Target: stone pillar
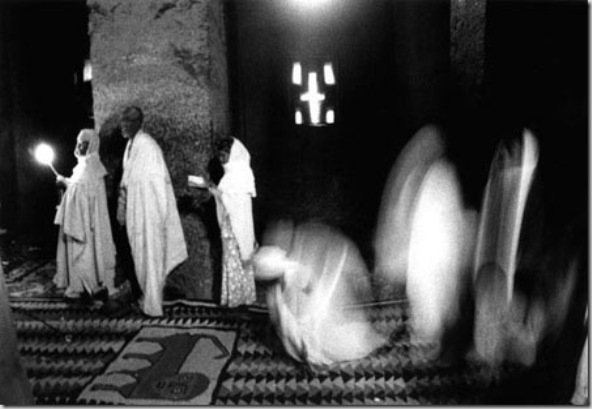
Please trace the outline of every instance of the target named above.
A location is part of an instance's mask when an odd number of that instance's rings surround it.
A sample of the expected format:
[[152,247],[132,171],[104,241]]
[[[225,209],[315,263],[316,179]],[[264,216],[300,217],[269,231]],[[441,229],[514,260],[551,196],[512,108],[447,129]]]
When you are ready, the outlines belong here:
[[483,95],[484,67],[485,55],[485,32],[486,0],[452,0],[450,16],[450,57],[453,79],[467,105],[472,105],[481,102]]
[[168,276],[167,287],[185,298],[211,300],[219,296],[213,290],[215,271],[215,215],[212,209],[213,204],[207,193],[187,188],[187,176],[205,174],[212,154],[213,137],[228,133],[229,113],[224,2],[217,0],[88,0],[95,126],[100,133],[103,146],[101,152],[111,177],[108,183],[110,198],[114,197],[120,170],[123,145],[117,122],[123,106],[134,103],[143,109],[145,116],[144,129],[158,141],[163,150],[173,182],[189,252],[189,260]]
[[485,52],[485,43],[487,0],[450,0],[450,62],[451,84],[450,123],[448,132],[455,137],[450,139],[449,152],[459,171],[468,205],[477,208],[481,205],[482,193],[487,180],[491,158],[499,136],[489,134],[490,127],[486,125],[487,119],[485,100],[485,81],[486,77]]

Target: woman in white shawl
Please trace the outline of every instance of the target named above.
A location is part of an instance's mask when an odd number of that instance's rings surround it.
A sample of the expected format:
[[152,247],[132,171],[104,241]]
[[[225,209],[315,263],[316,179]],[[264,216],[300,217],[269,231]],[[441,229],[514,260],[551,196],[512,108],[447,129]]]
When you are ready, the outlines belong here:
[[66,188],[55,218],[55,224],[60,225],[57,250],[57,271],[53,281],[58,288],[65,288],[65,296],[69,298],[78,298],[85,292],[91,295],[105,287],[110,295],[114,294],[115,251],[108,212],[104,179],[107,173],[99,157],[99,138],[92,129],[84,129],[78,134],[75,152],[78,162],[70,178],[58,176],[58,183],[64,184]]
[[242,143],[237,138],[226,138],[219,141],[217,145],[218,155],[224,169],[224,174],[217,187],[211,186],[210,190],[216,198],[217,215],[222,236],[223,255],[221,301],[222,305],[234,306],[253,304],[256,298],[254,276],[251,262],[251,258],[255,249],[255,241],[252,208],[252,198],[256,196],[256,192],[253,172],[250,167],[250,154]]

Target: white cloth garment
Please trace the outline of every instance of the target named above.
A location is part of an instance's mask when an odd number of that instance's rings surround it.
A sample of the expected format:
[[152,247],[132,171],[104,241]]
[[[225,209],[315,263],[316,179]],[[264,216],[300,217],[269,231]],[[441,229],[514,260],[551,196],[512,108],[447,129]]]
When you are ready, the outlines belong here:
[[176,267],[188,258],[188,254],[170,176],[160,147],[150,135],[141,130],[128,143],[125,150],[123,164],[124,171],[121,182],[121,188],[125,197],[125,222],[137,278],[143,293],[140,306],[145,314],[152,316],[159,316],[163,315],[162,304],[162,295],[167,275]]
[[371,300],[369,275],[360,254],[354,244],[345,237],[325,226],[305,223],[295,229],[288,249],[272,246],[262,246],[253,258],[257,279],[272,280],[269,286],[266,299],[271,321],[287,353],[296,360],[316,365],[329,365],[341,362],[360,359],[386,343],[386,338],[374,329],[362,304]]
[[[221,199],[228,214],[232,230],[238,243],[242,261],[246,261],[250,259],[255,248],[255,240],[252,207],[252,198],[256,196],[255,182],[253,173],[250,164],[250,154],[242,143],[238,139],[234,138],[227,164],[223,164],[224,170],[224,175],[218,184],[218,188],[221,193]],[[222,226],[222,215],[218,205],[218,220]]]
[[469,264],[465,248],[470,246],[472,236],[470,218],[463,207],[461,189],[454,167],[444,159],[438,159],[427,171],[418,192],[410,225],[409,256],[406,290],[411,309],[411,321],[414,335],[427,341],[440,341],[446,327],[454,322],[460,311],[460,292],[462,283]]
[[67,181],[68,186],[61,200],[54,222],[60,226],[56,259],[57,269],[54,282],[58,288],[66,288],[65,296],[78,297],[84,291],[91,294],[96,292],[104,285],[110,294],[114,293],[115,256],[116,250],[113,242],[108,212],[104,177],[107,173],[98,156],[99,139],[92,130],[83,130],[78,137],[79,142],[83,140],[90,142],[85,156],[78,156],[78,163],[73,170],[73,174]]

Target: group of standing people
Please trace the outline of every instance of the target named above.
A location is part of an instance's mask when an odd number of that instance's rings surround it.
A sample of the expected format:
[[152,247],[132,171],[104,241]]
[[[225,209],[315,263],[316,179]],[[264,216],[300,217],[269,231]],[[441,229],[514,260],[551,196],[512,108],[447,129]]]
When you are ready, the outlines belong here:
[[[138,306],[144,314],[151,316],[163,316],[163,294],[167,275],[189,257],[170,175],[161,148],[152,136],[142,129],[144,118],[142,110],[134,105],[124,109],[120,124],[122,136],[127,140],[123,158],[123,173],[119,187],[116,219],[119,227],[125,229],[133,262],[135,276],[140,292]],[[57,258],[57,269],[54,281],[57,287],[65,289],[64,297],[79,298],[85,293],[93,295],[106,289],[110,299],[116,294],[115,278],[116,254],[108,211],[104,177],[108,174],[99,157],[99,138],[93,130],[83,129],[78,136],[75,152],[78,162],[70,178],[58,176],[58,183],[66,187],[54,221],[59,227]],[[248,151],[236,138],[224,138],[217,145],[218,156],[225,170],[225,174],[217,186],[211,183],[206,185],[215,198],[223,245],[223,272],[221,304],[233,307],[245,304],[252,304],[255,300],[255,285],[250,259],[255,248],[251,203],[251,198],[255,196],[255,185]]]

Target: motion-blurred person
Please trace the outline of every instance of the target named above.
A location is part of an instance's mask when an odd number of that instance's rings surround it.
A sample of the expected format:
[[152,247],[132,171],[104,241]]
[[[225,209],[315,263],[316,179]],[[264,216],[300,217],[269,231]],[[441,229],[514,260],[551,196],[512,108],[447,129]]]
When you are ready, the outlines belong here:
[[11,315],[9,301],[8,303],[9,295],[5,283],[4,273],[0,259],[0,368],[0,405],[13,406],[31,406],[35,404],[32,390],[21,362],[16,333]]
[[436,160],[444,155],[445,149],[443,137],[438,128],[429,125],[420,129],[402,150],[390,172],[384,188],[376,228],[374,239],[375,263],[374,274],[387,282],[393,282],[401,285],[405,284],[407,276],[410,228],[416,200],[421,183],[430,165]]
[[474,239],[474,215],[466,211],[462,199],[462,194],[456,173],[453,167],[447,160],[439,159],[430,167],[420,185],[410,226],[409,254],[406,290],[411,309],[411,321],[413,332],[420,339],[437,342],[441,341],[444,331],[455,323],[460,313],[462,292],[470,272],[471,251]]
[[426,341],[440,342],[445,331],[453,326],[459,318],[460,304],[467,285],[475,227],[475,213],[464,209],[460,185],[454,167],[445,158],[445,143],[441,132],[435,126],[426,126],[419,130],[402,151],[393,167],[384,190],[375,237],[376,274],[392,286],[404,285],[410,305],[412,331],[414,335]]
[[[589,336],[587,333],[578,366],[574,393],[570,402],[575,405],[590,405],[589,392],[589,344],[588,342]],[[588,310],[587,308],[586,313],[585,327],[587,328],[589,319],[588,316]]]
[[115,266],[115,247],[113,242],[107,204],[104,178],[107,173],[99,157],[99,138],[92,129],[84,129],[78,134],[75,152],[78,162],[70,178],[59,175],[57,179],[58,183],[65,185],[66,189],[55,217],[55,223],[60,225],[57,250],[57,271],[53,280],[58,288],[65,288],[65,297],[75,299],[79,298],[85,293],[93,295],[103,289],[107,290],[109,296],[113,296],[116,292],[114,284]]
[[124,154],[123,165],[124,170],[120,186],[120,194],[117,215],[119,224],[126,227],[138,282],[143,294],[139,303],[141,310],[149,316],[162,316],[163,291],[167,275],[176,267],[188,258],[188,254],[169,172],[160,147],[152,137],[142,130],[143,114],[140,108],[131,105],[124,110],[121,125],[122,134],[128,141]]
[[385,343],[386,339],[373,328],[361,304],[372,300],[368,272],[358,251],[352,242],[339,233],[324,225],[308,223],[293,228],[289,223],[277,226],[272,238],[255,255],[254,262],[257,279],[272,281],[267,293],[267,302],[271,320],[288,354],[296,360],[315,365],[328,365],[338,362],[361,359]]
[[255,180],[250,164],[250,154],[242,143],[238,139],[230,137],[219,140],[216,147],[218,157],[224,169],[224,174],[217,186],[212,185],[210,189],[216,200],[217,216],[222,237],[223,258],[222,263],[222,279],[221,304],[231,307],[253,304],[256,298],[254,274],[251,260],[256,244],[254,230],[252,207],[252,198],[256,196]]
[[[513,144],[511,151],[501,144],[492,163],[483,201],[476,248],[474,274],[475,298],[475,329],[474,338],[475,350],[480,357],[493,366],[499,365],[508,355],[508,326],[512,321],[509,317],[519,317],[525,310],[520,304],[524,302],[519,296],[512,305],[514,290],[514,277],[518,260],[518,246],[526,203],[536,168],[539,154],[537,141],[529,131],[525,131],[521,142]],[[542,317],[541,306],[535,306],[531,318],[535,321],[531,324],[539,330]],[[532,364],[534,351],[530,348],[522,353],[523,358]],[[532,337],[539,337],[534,332]],[[533,349],[536,343],[532,341]]]

